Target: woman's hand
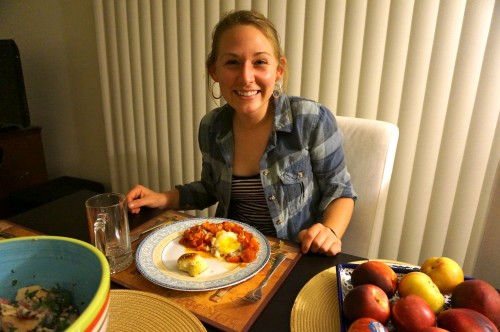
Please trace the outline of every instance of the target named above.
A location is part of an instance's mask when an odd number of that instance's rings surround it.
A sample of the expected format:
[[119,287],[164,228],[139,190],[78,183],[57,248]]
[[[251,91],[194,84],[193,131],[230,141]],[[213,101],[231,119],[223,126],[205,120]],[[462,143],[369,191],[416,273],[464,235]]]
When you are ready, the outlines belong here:
[[140,212],[140,208],[144,206],[152,208],[164,208],[167,206],[168,200],[166,193],[162,193],[156,192],[145,187],[141,185],[137,185],[127,194],[127,198],[128,206],[130,211],[135,214]]
[[308,252],[324,254],[328,256],[332,256],[335,255],[341,251],[341,240],[333,233],[331,229],[327,227],[320,223],[316,223],[310,227],[299,232],[299,240],[302,242],[301,247],[303,254]]
[[331,256],[338,254],[341,250],[342,243],[340,239],[343,235],[349,223],[353,212],[354,205],[354,201],[352,198],[342,197],[334,200],[328,205],[323,215],[322,222],[314,224],[310,227],[299,232],[298,236],[302,244],[301,247],[303,253],[311,252],[324,254]]

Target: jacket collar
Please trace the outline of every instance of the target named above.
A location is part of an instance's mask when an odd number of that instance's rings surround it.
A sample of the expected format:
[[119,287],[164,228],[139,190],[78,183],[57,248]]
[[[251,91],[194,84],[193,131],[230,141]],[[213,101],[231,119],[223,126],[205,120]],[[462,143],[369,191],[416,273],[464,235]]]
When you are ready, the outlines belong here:
[[[292,130],[293,116],[291,111],[290,100],[286,94],[282,93],[279,98],[272,98],[271,102],[274,102],[274,131],[290,132]],[[225,104],[220,107],[220,111],[216,113],[216,118],[211,129],[212,133],[217,133],[217,140],[223,140],[232,130],[232,118],[235,110],[228,104]]]

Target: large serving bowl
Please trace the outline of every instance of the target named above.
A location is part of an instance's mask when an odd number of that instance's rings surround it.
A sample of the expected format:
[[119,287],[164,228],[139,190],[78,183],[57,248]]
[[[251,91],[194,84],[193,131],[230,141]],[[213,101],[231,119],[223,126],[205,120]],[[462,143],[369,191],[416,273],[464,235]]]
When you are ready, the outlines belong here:
[[80,315],[67,331],[100,331],[106,330],[109,304],[110,276],[109,266],[104,255],[93,246],[85,242],[71,238],[52,236],[30,236],[4,240],[0,241],[0,298],[14,299],[18,289],[26,286],[37,285],[50,289],[58,285],[62,288],[72,292],[75,303],[79,309]]

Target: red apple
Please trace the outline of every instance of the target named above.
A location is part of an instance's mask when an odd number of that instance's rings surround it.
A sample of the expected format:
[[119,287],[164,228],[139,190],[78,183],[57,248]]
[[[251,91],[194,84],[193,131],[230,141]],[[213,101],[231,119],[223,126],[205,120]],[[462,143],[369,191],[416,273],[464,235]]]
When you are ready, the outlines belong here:
[[357,286],[347,293],[344,299],[343,306],[343,311],[346,318],[351,322],[352,322],[359,318],[367,317],[375,319],[385,325],[390,317],[390,307],[389,300],[385,292],[380,287],[370,284],[365,284],[363,285]]
[[398,278],[396,273],[390,266],[383,262],[379,261],[368,261],[359,265],[352,271],[351,278],[351,282],[354,287],[364,284],[372,284],[378,286],[386,293],[389,298],[393,296],[397,288]]
[[482,314],[474,310],[465,308],[452,308],[441,312],[437,317],[437,326],[455,332],[498,332],[498,330],[492,321]]
[[365,318],[360,318],[353,322],[349,327],[348,332],[387,332],[388,330],[383,324],[372,318],[364,317]]
[[475,310],[481,313],[487,317],[500,329],[500,295],[496,289],[492,285],[485,281],[477,279],[473,280],[467,280],[456,286],[452,293],[451,304],[453,308],[466,308]]
[[422,298],[416,295],[411,294],[403,298],[401,298],[395,301],[391,309],[391,320],[393,324],[398,332],[410,332],[419,331],[424,328],[436,326],[436,317],[434,312],[428,303]]

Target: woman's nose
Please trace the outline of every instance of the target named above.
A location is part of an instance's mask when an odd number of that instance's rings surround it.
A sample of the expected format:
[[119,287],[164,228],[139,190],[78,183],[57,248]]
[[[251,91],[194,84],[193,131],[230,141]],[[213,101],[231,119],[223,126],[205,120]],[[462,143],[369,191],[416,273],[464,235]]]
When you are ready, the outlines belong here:
[[254,69],[252,64],[250,63],[245,63],[242,67],[241,77],[244,83],[250,83],[254,82]]

